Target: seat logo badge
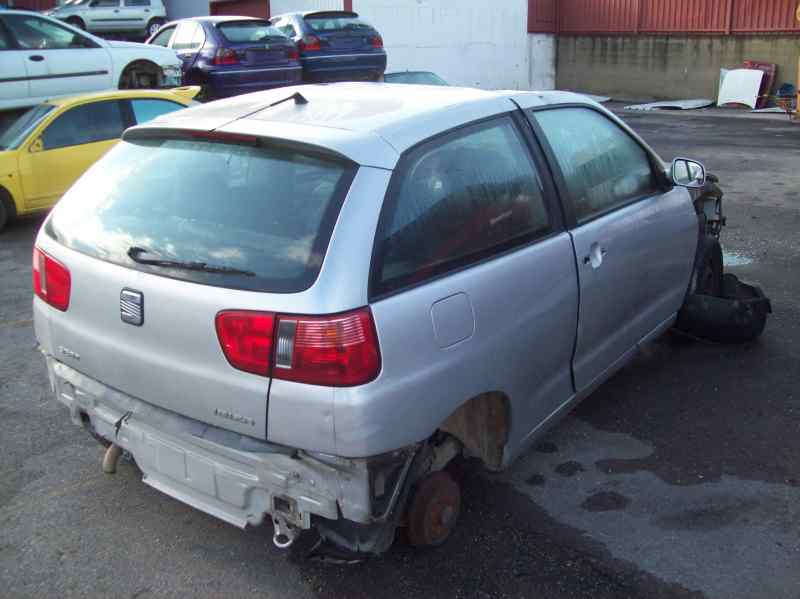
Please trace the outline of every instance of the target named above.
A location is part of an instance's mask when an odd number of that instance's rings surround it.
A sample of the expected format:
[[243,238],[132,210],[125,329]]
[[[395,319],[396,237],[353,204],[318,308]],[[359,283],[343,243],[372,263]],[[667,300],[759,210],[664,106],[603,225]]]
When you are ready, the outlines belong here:
[[142,326],[144,319],[144,298],[141,292],[129,289],[123,289],[120,294],[120,310],[121,320],[126,323],[136,326]]

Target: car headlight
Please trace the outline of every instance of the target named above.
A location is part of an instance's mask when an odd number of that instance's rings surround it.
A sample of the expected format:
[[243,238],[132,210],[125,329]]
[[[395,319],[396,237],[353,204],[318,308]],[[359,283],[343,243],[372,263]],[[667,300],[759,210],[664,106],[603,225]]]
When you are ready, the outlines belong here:
[[179,66],[170,65],[168,66],[162,66],[163,86],[180,86],[182,82],[182,72]]

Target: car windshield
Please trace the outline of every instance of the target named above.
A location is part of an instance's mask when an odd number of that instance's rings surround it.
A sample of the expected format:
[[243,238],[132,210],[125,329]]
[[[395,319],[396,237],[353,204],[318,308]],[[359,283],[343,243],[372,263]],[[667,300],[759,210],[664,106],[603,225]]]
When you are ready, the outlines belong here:
[[234,21],[224,22],[217,25],[217,29],[220,31],[227,41],[234,43],[257,42],[273,37],[283,38],[287,37],[276,28],[271,26],[267,21]]
[[31,108],[25,112],[7,129],[0,136],[0,150],[15,150],[23,143],[30,133],[55,107],[48,104],[41,104]]
[[435,74],[431,72],[410,71],[406,72],[386,73],[383,80],[387,83],[430,85],[445,86],[449,85],[445,81]]
[[[65,246],[112,263],[181,280],[229,288],[280,293],[296,293],[309,287],[318,275],[341,204],[356,170],[354,164],[331,157],[273,145],[266,147],[204,140],[171,138],[122,141],[82,177],[60,201],[44,230]],[[163,266],[167,262],[212,266],[211,270]],[[161,265],[133,260],[129,254],[132,248]]]
[[317,15],[310,15],[305,17],[305,21],[315,32],[320,33],[344,30],[372,30],[372,27],[357,17],[346,15],[340,15],[321,14]]

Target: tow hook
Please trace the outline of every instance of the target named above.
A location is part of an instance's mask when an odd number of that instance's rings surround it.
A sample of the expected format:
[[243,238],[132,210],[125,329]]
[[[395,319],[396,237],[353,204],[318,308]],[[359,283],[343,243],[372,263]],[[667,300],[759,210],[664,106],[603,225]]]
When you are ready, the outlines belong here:
[[273,518],[274,529],[273,542],[276,547],[280,549],[287,549],[294,543],[299,534],[298,529],[289,524],[283,516],[276,514]]

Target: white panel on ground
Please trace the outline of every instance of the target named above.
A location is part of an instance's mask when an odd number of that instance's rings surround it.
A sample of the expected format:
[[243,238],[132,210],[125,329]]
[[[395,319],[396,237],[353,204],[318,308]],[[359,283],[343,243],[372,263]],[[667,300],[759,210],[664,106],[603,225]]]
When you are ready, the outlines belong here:
[[752,69],[735,69],[724,73],[717,103],[720,106],[733,103],[738,104],[743,104],[755,109],[758,97],[762,79],[764,75],[763,71]]
[[[354,0],[353,9],[381,32],[388,54],[388,71],[418,70],[433,71],[453,85],[474,86],[486,89],[553,89],[555,76],[555,44],[553,35],[528,35],[527,30],[527,0],[505,0],[490,4],[483,0]],[[287,0],[272,0],[272,4],[304,4]]]

